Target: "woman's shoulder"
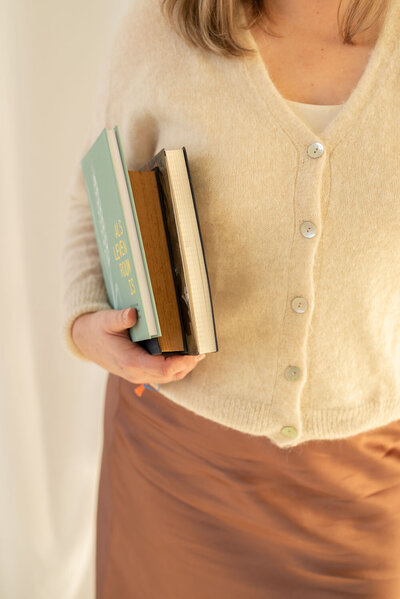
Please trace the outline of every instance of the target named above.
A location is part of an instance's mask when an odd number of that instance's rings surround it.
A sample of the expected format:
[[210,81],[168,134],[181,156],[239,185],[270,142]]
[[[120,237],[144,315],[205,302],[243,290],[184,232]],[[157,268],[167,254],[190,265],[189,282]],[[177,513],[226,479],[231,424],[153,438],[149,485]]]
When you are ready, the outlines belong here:
[[176,36],[176,34],[162,12],[161,7],[161,0],[131,0],[128,8],[123,14],[117,26],[115,36],[114,47],[121,51],[125,50],[130,53],[142,53],[156,52],[167,44],[170,38]]
[[116,89],[135,86],[138,91],[145,85],[147,90],[150,78],[158,82],[162,81],[164,86],[176,84],[179,75],[188,72],[183,69],[177,70],[177,64],[183,65],[189,62],[192,69],[193,53],[189,52],[186,44],[180,35],[169,22],[167,15],[162,12],[161,0],[131,0],[129,7],[123,14],[118,23],[114,34],[110,59],[111,78]]

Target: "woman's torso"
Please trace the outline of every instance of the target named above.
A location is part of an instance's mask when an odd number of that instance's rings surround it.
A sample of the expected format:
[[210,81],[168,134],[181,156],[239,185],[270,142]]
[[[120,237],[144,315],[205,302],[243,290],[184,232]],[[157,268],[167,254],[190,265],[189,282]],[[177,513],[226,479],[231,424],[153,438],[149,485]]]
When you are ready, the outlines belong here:
[[[361,83],[320,139],[290,111],[275,91],[260,59],[232,61],[198,51],[189,52],[183,41],[171,36],[169,29],[146,8],[145,18],[133,12],[126,25],[124,70],[111,89],[118,91],[117,108],[110,113],[107,126],[119,121],[129,169],[136,170],[162,148],[187,146],[211,289],[219,347],[182,380],[161,386],[161,392],[172,400],[214,420],[252,434],[266,435],[282,448],[313,438],[338,438],[400,418],[398,363],[400,351],[399,289],[397,282],[400,213],[395,209],[400,183],[397,166],[398,92],[398,33],[400,29],[400,13],[396,1],[385,34]],[[140,36],[151,25],[152,37],[159,41],[149,55],[147,40]],[[163,79],[155,94],[148,82],[149,72]],[[309,151],[321,140],[323,150],[316,161]],[[296,297],[303,297],[308,304],[304,312],[297,311]],[[309,222],[315,227],[311,237],[301,224]],[[122,82],[129,70],[129,85],[122,96]],[[292,381],[290,364],[299,368]],[[246,34],[243,43],[249,48],[251,40]],[[179,77],[174,64],[180,60]],[[306,98],[314,104],[319,98]]]

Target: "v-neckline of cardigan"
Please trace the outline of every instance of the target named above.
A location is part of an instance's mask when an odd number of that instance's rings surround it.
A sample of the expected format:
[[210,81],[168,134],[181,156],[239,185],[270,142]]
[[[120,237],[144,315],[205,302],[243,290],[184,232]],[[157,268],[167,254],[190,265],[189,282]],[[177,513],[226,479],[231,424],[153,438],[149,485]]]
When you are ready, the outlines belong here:
[[[295,144],[301,147],[313,141],[319,141],[323,144],[333,149],[354,126],[360,127],[368,105],[379,87],[377,79],[384,77],[385,71],[390,64],[391,53],[394,50],[400,28],[396,27],[397,23],[396,17],[400,17],[400,4],[395,0],[390,0],[379,34],[363,72],[356,85],[342,108],[318,135],[292,110],[286,99],[281,95],[271,78],[254,36],[249,29],[243,29],[241,33],[245,46],[255,50],[255,55],[244,56],[241,62],[266,109],[269,110]],[[245,11],[242,3],[240,3],[240,25],[245,23]]]

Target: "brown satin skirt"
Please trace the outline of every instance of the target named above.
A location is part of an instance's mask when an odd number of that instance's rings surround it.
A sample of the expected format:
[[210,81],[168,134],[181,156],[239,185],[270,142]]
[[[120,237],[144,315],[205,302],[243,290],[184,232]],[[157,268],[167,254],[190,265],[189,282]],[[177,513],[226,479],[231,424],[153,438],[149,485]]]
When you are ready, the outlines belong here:
[[97,512],[96,599],[346,599],[400,599],[400,421],[344,439],[330,441],[314,440],[290,449],[280,449],[264,437],[253,436],[228,428],[196,414],[170,400],[154,389],[135,385],[110,373],[107,384],[104,423],[104,439]]

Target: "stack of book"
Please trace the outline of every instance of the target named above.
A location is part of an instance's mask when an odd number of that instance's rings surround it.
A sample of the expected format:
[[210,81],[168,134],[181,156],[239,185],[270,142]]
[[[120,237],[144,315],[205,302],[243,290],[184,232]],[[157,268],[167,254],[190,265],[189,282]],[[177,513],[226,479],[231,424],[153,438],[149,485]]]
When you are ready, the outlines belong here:
[[219,351],[218,347],[211,293],[199,221],[185,147],[171,150],[162,149],[139,170],[128,170],[117,125],[112,129],[103,129],[82,160],[81,165],[92,216],[107,294],[111,306],[116,309],[134,307],[137,311],[137,323],[128,329],[131,340],[139,344],[151,354],[179,354],[194,355]]

